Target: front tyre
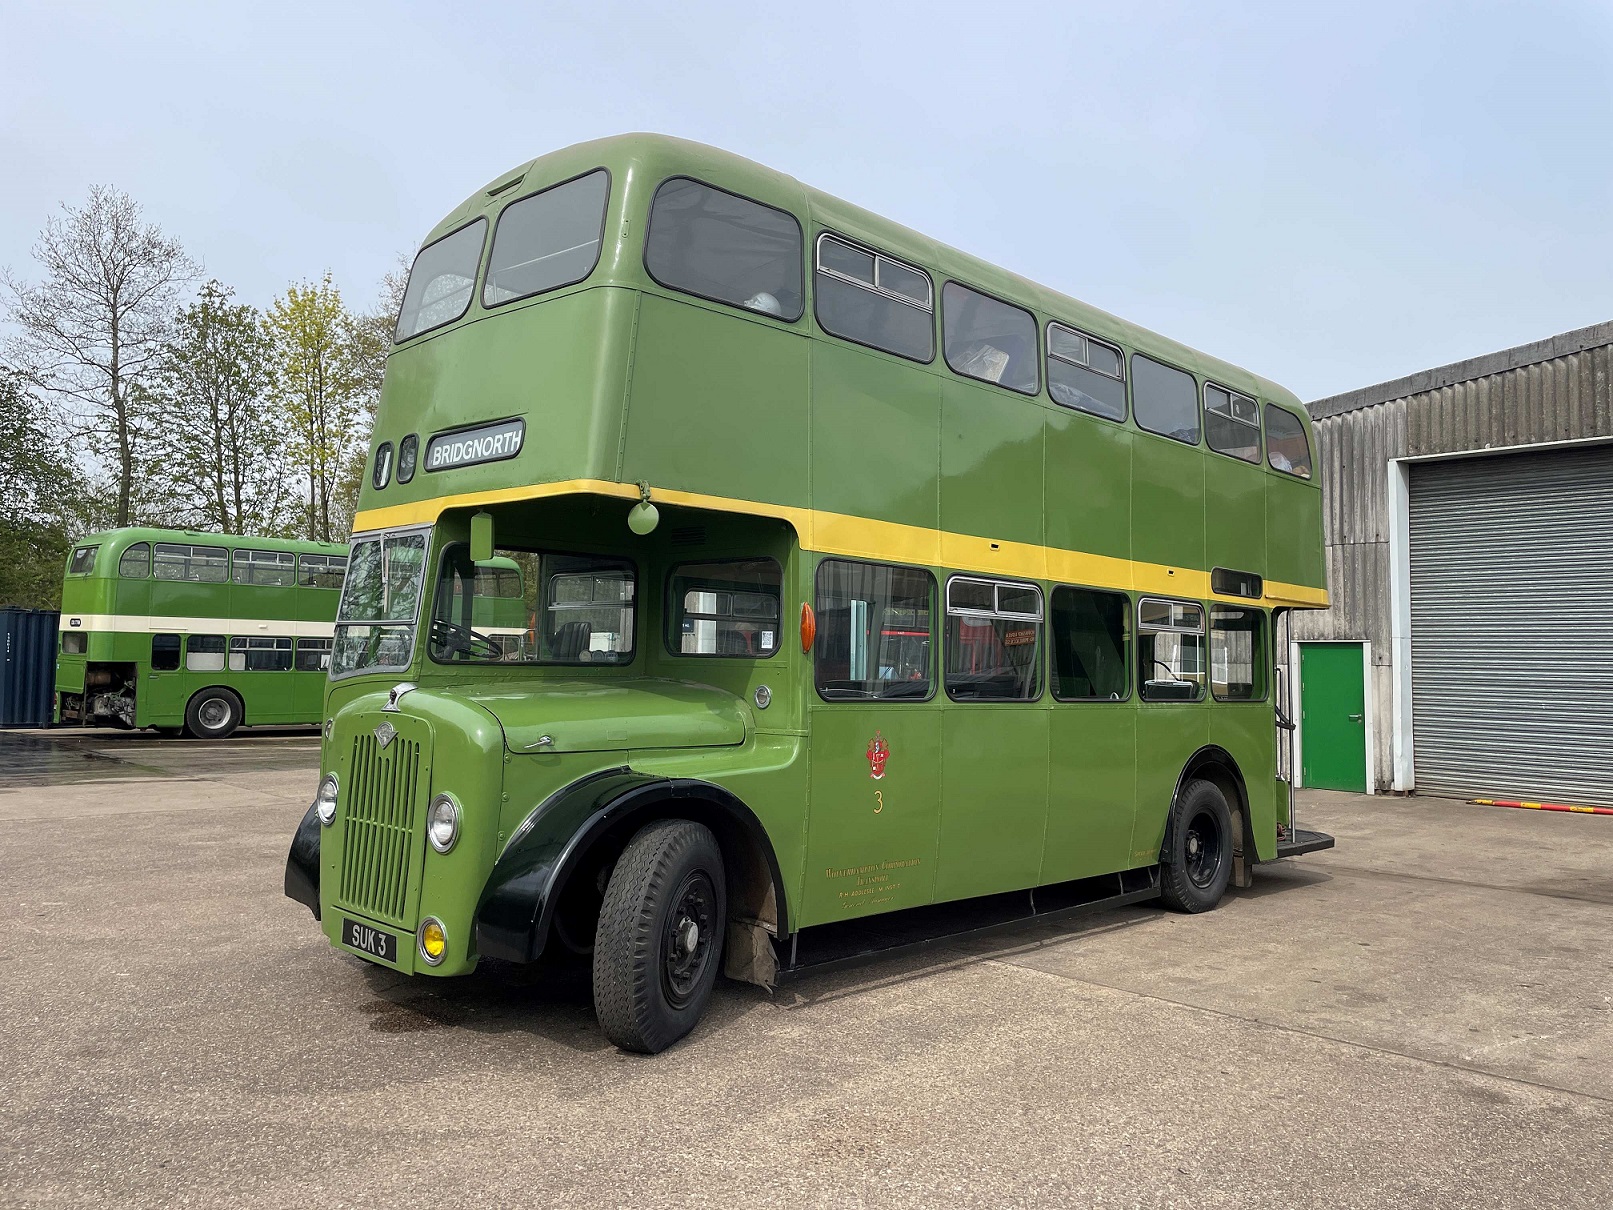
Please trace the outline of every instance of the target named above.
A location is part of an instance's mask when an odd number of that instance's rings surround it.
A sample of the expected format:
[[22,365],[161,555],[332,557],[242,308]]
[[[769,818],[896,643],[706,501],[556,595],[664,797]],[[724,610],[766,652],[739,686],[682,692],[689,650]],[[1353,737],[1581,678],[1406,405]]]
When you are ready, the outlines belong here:
[[719,969],[726,916],[726,887],[721,852],[713,834],[705,826],[681,819],[650,823],[631,839],[610,876],[596,929],[593,963],[594,1002],[601,1027],[611,1042],[626,1050],[651,1054],[660,1052],[689,1033],[703,1014]]
[[240,698],[228,688],[210,687],[195,694],[187,705],[185,729],[193,737],[205,739],[222,739],[232,734],[241,723],[244,711]]
[[1230,880],[1234,851],[1231,815],[1225,796],[1213,782],[1193,779],[1183,789],[1173,809],[1171,859],[1163,866],[1161,884],[1162,899],[1169,908],[1189,914],[1212,910],[1222,898]]

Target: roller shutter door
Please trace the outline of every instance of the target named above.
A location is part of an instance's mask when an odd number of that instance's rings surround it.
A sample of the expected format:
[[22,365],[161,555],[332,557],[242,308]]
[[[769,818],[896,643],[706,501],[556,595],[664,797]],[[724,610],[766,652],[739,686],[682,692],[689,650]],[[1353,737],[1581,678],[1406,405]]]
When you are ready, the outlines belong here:
[[1613,447],[1601,447],[1413,464],[1409,489],[1414,765],[1418,791],[1613,805]]

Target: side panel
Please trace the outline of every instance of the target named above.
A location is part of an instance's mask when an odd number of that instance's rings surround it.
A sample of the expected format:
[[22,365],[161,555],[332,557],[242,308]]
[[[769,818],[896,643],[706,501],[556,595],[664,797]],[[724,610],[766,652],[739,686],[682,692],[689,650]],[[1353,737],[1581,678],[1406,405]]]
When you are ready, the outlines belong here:
[[1050,718],[1050,777],[1046,840],[1040,882],[1049,883],[1101,874],[1146,863],[1134,860],[1130,848],[1136,813],[1136,702],[1054,703]]
[[811,465],[814,509],[932,529],[939,526],[938,470],[941,399],[939,379],[868,352],[817,339],[812,342]]
[[1210,741],[1212,711],[1221,704],[1210,702],[1191,704],[1139,702],[1137,714],[1137,816],[1131,844],[1133,864],[1156,862],[1178,779],[1190,756]]
[[948,703],[942,712],[942,811],[936,899],[942,901],[1033,886],[1039,881],[1048,815],[1050,714],[1045,696],[1042,703],[973,704]]
[[1122,558],[1131,558],[1131,467],[1134,433],[1122,426],[1062,409],[1047,411],[1047,448],[1045,521],[1047,546]]
[[1264,474],[1267,524],[1266,578],[1282,583],[1321,586],[1326,585],[1325,556],[1322,542],[1321,492],[1311,484],[1277,472]]
[[809,343],[801,334],[732,313],[722,315],[705,307],[645,293],[641,304],[621,477],[628,482],[647,481],[654,487],[801,506],[808,497],[808,467],[802,454],[809,442],[807,395]]
[[1034,400],[998,389],[947,378],[942,384],[941,483],[941,528],[947,532],[1040,545],[1043,541],[1044,410]]
[[1225,750],[1235,761],[1242,776],[1249,803],[1249,816],[1259,860],[1275,858],[1276,813],[1272,777],[1268,774],[1275,766],[1275,724],[1270,701],[1259,703],[1217,702],[1211,713],[1210,741]]
[[1199,449],[1162,437],[1141,433],[1135,436],[1132,476],[1133,559],[1175,568],[1201,569],[1206,567],[1204,532],[1204,453]]
[[1219,567],[1266,574],[1266,531],[1265,476],[1260,468],[1211,451],[1203,456],[1205,487],[1205,521],[1207,568]]
[[[811,762],[806,863],[798,924],[810,925],[930,903],[934,897],[942,791],[940,738],[941,714],[934,704],[912,703],[821,703],[811,708]],[[869,754],[877,735],[884,743],[886,755],[878,779]]]

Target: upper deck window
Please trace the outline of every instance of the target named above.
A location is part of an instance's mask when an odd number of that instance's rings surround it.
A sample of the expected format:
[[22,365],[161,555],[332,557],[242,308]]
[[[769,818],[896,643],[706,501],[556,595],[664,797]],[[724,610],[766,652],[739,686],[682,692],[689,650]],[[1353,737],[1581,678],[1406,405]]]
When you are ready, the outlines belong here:
[[154,568],[155,578],[159,580],[216,583],[227,582],[229,562],[227,549],[220,547],[165,543],[157,543],[155,547]]
[[98,550],[98,545],[90,545],[76,548],[72,554],[68,570],[68,574],[88,574],[93,568]]
[[660,184],[653,199],[645,251],[645,265],[654,281],[669,288],[790,321],[800,319],[804,306],[801,228],[789,213],[687,178],[674,177]]
[[1039,391],[1037,343],[1037,321],[1029,312],[953,282],[945,283],[942,294],[944,353],[949,368],[962,375],[986,381],[1032,396]]
[[482,296],[483,305],[489,307],[581,282],[592,273],[600,257],[610,180],[606,170],[600,169],[512,203],[498,216]]
[[1303,422],[1286,410],[1267,404],[1265,408],[1268,460],[1273,468],[1308,480],[1312,475],[1312,460]]
[[454,321],[464,315],[470,304],[487,226],[486,219],[479,218],[471,223],[425,247],[417,256],[409,277],[395,331],[395,341],[401,342],[421,333]]
[[929,277],[921,271],[882,254],[867,250],[825,233],[818,238],[814,282],[815,307],[819,326],[833,335],[921,362],[934,360],[933,292]]
[[238,584],[247,585],[290,587],[295,583],[295,553],[244,549],[233,552],[233,581]]
[[139,542],[128,547],[119,560],[118,571],[119,576],[125,578],[146,578],[150,576],[151,548],[147,542]]
[[1191,374],[1155,361],[1140,354],[1134,354],[1132,359],[1134,412],[1138,427],[1192,445],[1198,445],[1200,436],[1199,410],[1195,380]]
[[1119,348],[1060,324],[1049,323],[1047,331],[1049,394],[1056,403],[1111,420],[1124,421],[1127,411],[1123,353]]
[[300,554],[299,558],[299,584],[304,587],[338,589],[342,587],[346,571],[347,557],[343,555]]
[[1254,399],[1207,382],[1204,389],[1206,440],[1211,449],[1252,463],[1258,463],[1260,452],[1260,424],[1258,407]]

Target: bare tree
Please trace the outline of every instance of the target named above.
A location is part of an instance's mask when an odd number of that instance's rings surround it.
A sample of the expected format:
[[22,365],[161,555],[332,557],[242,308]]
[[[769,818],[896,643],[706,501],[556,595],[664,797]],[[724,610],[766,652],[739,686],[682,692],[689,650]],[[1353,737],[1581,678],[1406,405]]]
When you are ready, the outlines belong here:
[[44,270],[44,281],[32,284],[6,270],[0,278],[9,317],[20,332],[8,345],[9,358],[28,382],[50,395],[76,431],[109,442],[111,452],[95,451],[112,464],[117,484],[115,524],[128,525],[135,472],[139,398],[135,388],[163,354],[165,336],[179,290],[196,275],[196,268],[178,241],[167,237],[156,225],[143,222],[140,207],[126,194],[110,186],[94,186],[81,209],[63,205],[63,213],[48,220],[32,253]]

